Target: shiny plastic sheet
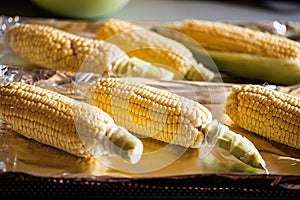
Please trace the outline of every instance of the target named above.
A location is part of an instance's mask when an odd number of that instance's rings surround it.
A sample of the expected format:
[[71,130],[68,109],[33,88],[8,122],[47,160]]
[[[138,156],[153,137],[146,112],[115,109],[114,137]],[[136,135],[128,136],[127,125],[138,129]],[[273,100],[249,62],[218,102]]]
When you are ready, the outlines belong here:
[[[242,163],[226,152],[216,148],[196,150],[186,149],[173,145],[169,145],[150,139],[141,139],[145,147],[145,155],[138,165],[123,164],[119,159],[112,159],[104,156],[98,159],[78,158],[56,149],[25,138],[18,134],[11,131],[3,121],[1,121],[0,132],[0,170],[8,172],[24,172],[40,176],[90,177],[101,176],[135,178],[164,177],[181,175],[214,174],[267,174],[264,170],[256,169]],[[204,105],[212,111],[214,118],[227,125],[233,130],[251,140],[258,149],[266,162],[269,173],[283,175],[300,175],[300,151],[270,141],[266,139],[236,127],[223,112],[225,100],[233,84],[227,83],[214,83],[179,81],[162,81],[139,78],[132,78],[132,80],[142,82],[155,87],[167,89],[181,95],[198,101]],[[84,85],[97,77],[97,75],[88,73],[77,74],[33,68],[24,68],[17,66],[0,65],[0,82],[21,81],[47,88],[80,100],[85,100],[78,94],[84,89]],[[92,36],[102,22],[93,22],[58,20],[52,19],[48,20],[40,19],[21,18],[15,17],[13,18],[2,16],[2,26],[1,33],[5,32],[6,28],[15,23],[41,23],[53,25],[68,31],[88,36]],[[270,86],[278,90],[299,96],[299,87],[290,87]],[[299,30],[294,24],[286,27],[286,36],[296,38]],[[263,26],[257,23],[257,27],[270,29],[270,26]],[[262,22],[269,25],[273,23]],[[206,152],[205,156],[199,156]]]
[[[150,139],[141,138],[145,147],[144,156],[138,165],[126,164],[117,159],[112,159],[104,156],[98,159],[94,159],[78,158],[56,149],[41,144],[32,140],[27,139],[20,135],[9,130],[5,123],[1,122],[0,146],[1,144],[1,166],[3,171],[11,171],[26,172],[38,175],[49,176],[59,176],[59,175],[80,177],[85,176],[141,177],[150,177],[180,175],[211,173],[244,173],[265,174],[265,171],[256,169],[248,166],[242,163],[226,152],[216,148],[208,149],[206,156],[200,158],[200,152],[205,150],[186,149],[173,145],[169,145]],[[131,78],[132,80],[144,83],[159,88],[165,88],[183,96],[185,96],[200,102],[211,110],[215,118],[227,125],[233,130],[245,136],[253,142],[260,152],[267,164],[267,168],[270,174],[281,174],[296,175],[300,174],[299,167],[300,162],[299,151],[282,145],[271,142],[261,137],[243,130],[237,127],[222,113],[226,97],[232,84],[178,81],[161,81],[138,78]],[[73,75],[47,70],[34,69],[34,70],[2,66],[1,73],[2,82],[11,81],[22,81],[41,86],[64,94],[80,100],[82,97],[77,95],[79,91],[75,92],[74,88],[81,89],[80,85],[94,78],[92,74],[81,74],[82,77],[76,79]],[[278,90],[287,89],[282,87],[277,87]],[[83,81],[75,83],[74,79]]]

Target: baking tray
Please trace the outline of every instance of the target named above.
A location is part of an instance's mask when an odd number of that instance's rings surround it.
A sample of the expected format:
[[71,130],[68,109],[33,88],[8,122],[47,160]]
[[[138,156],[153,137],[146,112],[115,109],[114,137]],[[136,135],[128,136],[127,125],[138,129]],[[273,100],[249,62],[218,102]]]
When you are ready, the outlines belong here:
[[[1,189],[7,198],[18,196],[45,196],[52,197],[56,195],[63,197],[83,197],[96,198],[100,196],[110,198],[118,196],[124,198],[145,196],[149,197],[196,198],[207,197],[216,198],[222,196],[226,198],[238,197],[247,198],[298,198],[300,186],[300,155],[299,151],[270,141],[236,127],[223,112],[224,104],[232,85],[246,83],[250,80],[241,79],[224,74],[220,74],[220,81],[212,82],[166,81],[137,78],[132,79],[155,87],[167,89],[200,102],[211,110],[215,118],[227,125],[232,129],[250,139],[258,148],[267,163],[268,173],[245,165],[219,149],[210,150],[209,155],[202,160],[198,158],[199,152],[186,149],[182,150],[171,147],[161,154],[167,157],[171,155],[176,157],[172,162],[165,165],[157,165],[155,169],[138,170],[135,168],[131,169],[127,166],[117,167],[105,163],[106,158],[100,161],[78,158],[52,148],[24,138],[10,131],[2,121],[1,126],[0,138],[1,152],[0,163]],[[1,65],[1,81],[24,81],[50,89],[78,98],[69,85],[76,84],[83,84],[92,78],[89,74],[76,75],[63,72],[40,69],[25,68],[11,65]],[[1,16],[1,35],[12,25],[18,23],[37,23],[51,25],[70,32],[88,37],[94,37],[97,30],[102,23],[101,21],[94,21],[47,19]],[[298,23],[293,22],[263,21],[244,23],[239,25],[267,31],[297,40],[300,33]],[[286,87],[275,85],[271,85],[274,89],[298,96],[300,92],[299,86]],[[165,144],[149,140],[143,140],[148,149],[161,149]],[[140,24],[145,27],[159,26],[159,24],[150,24]],[[279,25],[284,26],[286,31],[282,33],[282,27],[278,30]]]

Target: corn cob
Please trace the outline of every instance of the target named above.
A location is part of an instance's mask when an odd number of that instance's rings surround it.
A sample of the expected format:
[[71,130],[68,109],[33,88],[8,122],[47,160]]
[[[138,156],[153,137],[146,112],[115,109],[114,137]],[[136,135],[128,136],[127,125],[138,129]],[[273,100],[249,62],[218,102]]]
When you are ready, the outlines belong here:
[[[209,81],[213,79],[214,75],[213,73],[202,65],[197,63],[189,49],[188,49],[183,45],[173,40],[158,34],[150,30],[135,24],[112,18],[106,21],[98,30],[96,37],[99,40],[105,40],[118,46],[130,56],[139,58],[154,64],[164,66],[177,72],[175,78],[178,79],[182,79],[182,76],[189,74],[188,78],[193,78],[200,81],[204,80]],[[192,68],[193,72],[189,72]]]
[[292,60],[300,60],[300,43],[286,38],[259,31],[253,30],[248,28],[226,23],[218,22],[195,20],[186,20],[181,23],[169,26],[168,27],[185,34],[195,40],[201,45],[205,48],[213,50],[217,50],[231,52],[237,52],[276,58],[284,58]]
[[[285,85],[300,84],[300,43],[283,37],[231,24],[218,22],[196,20],[192,19],[181,22],[175,22],[163,25],[155,30],[162,35],[169,37],[184,44],[193,52],[195,57],[199,60],[203,60],[203,56],[206,57],[207,53],[213,60],[220,71],[233,75],[251,80],[258,80],[271,83]],[[189,41],[184,39],[178,32],[188,36],[205,48],[205,52],[194,44]],[[211,62],[202,61],[209,66]],[[165,31],[170,29],[175,31]]]
[[171,92],[123,79],[111,78],[101,78],[94,83],[91,83],[90,89],[86,89],[87,102],[100,108],[107,112],[114,119],[116,123],[126,128],[133,133],[143,136],[150,137],[168,143],[178,145],[189,148],[200,148],[204,143],[210,145],[215,143],[220,147],[230,151],[232,155],[236,156],[240,160],[255,167],[264,167],[264,162],[259,153],[250,141],[231,131],[224,125],[212,121],[212,114],[208,109],[199,103],[190,99],[177,95]]
[[[138,70],[142,75],[164,79],[170,79],[173,73],[166,69],[159,68],[147,62],[140,60],[137,63],[136,59],[130,59],[121,49],[114,45],[107,42],[79,36],[49,26],[37,24],[23,24],[9,30],[6,35],[10,48],[18,55],[30,63],[35,65],[54,70],[60,70],[76,72],[80,71],[82,72],[109,73],[120,76],[131,70]],[[151,73],[152,69],[157,71],[160,73]]]
[[128,58],[127,56],[126,58],[122,58],[115,61],[112,66],[112,75],[122,76],[131,77],[155,78],[157,79],[164,80],[172,80],[174,77],[174,73],[171,71],[162,67],[158,67],[148,62],[146,62],[136,57]]
[[208,51],[209,54],[213,59],[215,63],[222,72],[226,72],[229,74],[244,78],[250,80],[250,81],[257,80],[274,84],[285,85],[295,85],[300,83],[300,62],[284,59],[273,58],[261,56],[239,53],[232,53],[217,51]]
[[100,109],[85,103],[77,101],[52,91],[19,82],[11,82],[0,85],[0,112],[2,119],[10,125],[14,131],[19,133],[27,138],[31,138],[39,142],[65,151],[71,154],[81,157],[98,157],[104,154],[119,156],[125,160],[134,163],[140,159],[143,148],[142,142],[122,127],[117,126],[109,115]]
[[232,91],[228,98],[226,106],[226,113],[232,120],[235,123],[240,127],[274,141],[287,145],[294,148],[300,149],[300,140],[299,142],[300,134],[300,99],[288,94],[276,91],[257,85],[244,85],[242,86],[237,86],[233,87]]

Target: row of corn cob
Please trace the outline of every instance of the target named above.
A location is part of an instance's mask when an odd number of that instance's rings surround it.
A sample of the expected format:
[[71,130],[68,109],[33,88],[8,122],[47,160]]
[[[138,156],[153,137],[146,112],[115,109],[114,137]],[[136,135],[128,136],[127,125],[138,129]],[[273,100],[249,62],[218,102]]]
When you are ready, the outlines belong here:
[[[197,148],[202,147],[207,142],[211,144],[213,140],[217,146],[227,149],[235,156],[252,165],[257,166],[261,159],[257,151],[253,154],[255,147],[246,139],[234,133],[224,126],[213,122],[211,112],[200,104],[196,102],[169,92],[134,82],[111,78],[103,78],[95,82],[91,83],[91,87],[86,94],[88,102],[101,108],[114,118],[117,123],[125,127],[131,132],[166,142],[192,148]],[[259,85],[245,85],[243,86],[234,86],[227,100],[225,108],[226,113],[236,124],[245,129],[260,135],[270,140],[278,142],[300,150],[299,142],[300,110],[300,99],[294,96],[287,94],[278,92]],[[221,129],[225,131],[221,133],[218,133]]]
[[74,100],[55,92],[18,82],[5,83],[0,85],[0,109],[1,117],[11,126],[13,130],[27,137],[48,145],[58,148],[77,156],[90,157],[98,157],[104,154],[119,156],[125,160],[135,164],[140,160],[143,149],[143,145],[139,139],[129,133],[126,129],[135,134],[153,138],[165,142],[191,148],[198,148],[215,145],[227,150],[233,155],[245,163],[258,168],[264,168],[265,164],[257,149],[250,141],[231,131],[227,127],[212,120],[212,115],[210,111],[200,104],[196,102],[167,91],[117,78],[100,78],[96,83],[92,83],[87,91],[88,104]]
[[[105,39],[117,45],[122,49],[128,51],[129,55],[138,57],[154,63],[160,63],[167,66],[172,66],[184,75],[188,80],[203,80],[203,74],[207,74],[206,77],[210,77],[210,71],[204,68],[198,66],[189,49],[182,45],[184,44],[192,50],[197,50],[196,55],[203,51],[202,46],[206,49],[208,53],[216,64],[219,70],[234,75],[250,79],[256,79],[269,82],[288,85],[300,83],[300,43],[283,37],[231,24],[218,22],[194,20],[186,20],[181,23],[173,23],[170,25],[164,25],[154,28],[160,35],[135,24],[116,19],[109,19],[99,28],[96,39]],[[182,43],[177,45],[173,40],[168,41],[162,35],[178,40]],[[182,57],[174,56],[174,52],[184,56]],[[203,59],[203,57],[208,55],[202,55],[199,59]],[[195,45],[195,41],[200,45]],[[213,64],[209,61],[208,65]],[[185,37],[193,39],[191,40]]]
[[[120,81],[119,79],[101,79],[93,86],[88,95],[89,103],[93,104],[101,108],[109,114],[116,122],[134,133],[144,135],[170,143],[178,144],[187,147],[199,148],[210,135],[215,135],[219,130],[221,125],[212,124],[212,117],[209,111],[204,107],[196,103],[180,97],[158,90],[134,83]],[[77,58],[87,58],[81,55],[87,55],[97,47],[101,46],[100,52],[109,52],[105,49],[112,44],[89,39],[87,39],[87,49],[79,45],[86,42],[86,38],[77,40],[81,37],[72,35],[50,27],[35,25],[22,25],[22,26],[12,29],[10,33],[10,46],[17,52],[33,62],[54,69],[61,66],[66,70],[78,70],[78,64],[84,61]],[[236,104],[228,103],[227,110],[228,115],[232,117],[233,121],[250,131],[257,132],[256,123],[260,123],[259,127],[265,127],[262,135],[272,139],[289,145],[289,139],[283,139],[287,142],[283,142],[282,138],[292,138],[294,142],[291,146],[297,148],[299,120],[299,105],[299,100],[296,99],[291,115],[286,114],[292,118],[286,117],[288,121],[280,123],[280,128],[275,130],[286,130],[282,131],[273,138],[268,125],[274,123],[272,116],[264,111],[262,115],[256,115],[255,111],[251,112],[251,105],[248,109],[244,108],[233,108]],[[226,130],[218,138],[217,145],[232,151],[232,154],[245,162],[257,167],[263,166],[264,164],[259,154],[253,145],[244,138],[239,138],[232,131]],[[112,36],[119,32],[128,31],[128,35],[124,34],[108,39],[120,46],[125,39],[121,37],[132,37],[133,45],[142,39],[133,40],[136,38],[141,38],[149,31],[137,26],[133,26],[117,20],[111,20],[106,24],[100,28],[97,37],[103,33],[103,38],[107,32]],[[95,65],[104,62],[104,65],[110,66],[107,70],[116,71],[121,70],[118,67],[120,63],[124,65],[123,59],[128,61],[129,57],[123,55],[121,50],[116,47],[113,52],[116,56],[123,57],[116,62],[107,61],[107,56],[102,57],[94,63],[94,58],[92,64],[87,64],[88,70],[94,70]],[[153,63],[166,61],[169,59],[159,60],[150,60],[159,57],[153,55],[153,46],[149,48],[139,45],[140,51],[135,45],[127,55],[137,57],[141,52],[145,52],[141,58]],[[50,56],[53,49],[53,40],[50,36],[56,35],[58,41],[64,42],[65,35],[72,42],[66,49],[53,55],[62,55],[62,58],[58,58],[52,59]],[[195,62],[191,65],[186,65],[186,71],[175,68],[178,71],[187,76],[195,64]],[[26,45],[31,46],[35,47],[28,50],[24,49],[20,41],[27,41]],[[174,58],[174,53],[169,53],[165,54],[160,50],[159,52],[166,58]],[[121,27],[121,31],[118,28],[110,33],[110,26],[117,22],[117,27]],[[34,42],[28,39],[30,34],[41,39]],[[160,48],[164,49],[164,39],[160,40],[160,36],[156,35],[157,39],[162,46]],[[280,105],[287,101],[281,99],[282,103],[278,102],[277,96],[272,99]],[[237,149],[233,144],[239,142],[242,144],[241,149]],[[22,131],[21,126],[23,127],[22,123],[27,124],[26,118],[16,130]],[[49,48],[42,49],[38,48],[39,44],[44,44],[44,46]],[[248,123],[251,121],[250,125],[243,125],[245,119]],[[29,53],[37,49],[41,49],[34,54]],[[256,107],[269,110],[262,105]],[[272,100],[262,100],[262,102],[272,102]],[[169,62],[167,66],[178,62]],[[83,49],[89,53],[81,53]],[[242,101],[242,106],[248,105]],[[229,111],[234,109],[239,111],[233,112]],[[285,59],[292,59],[291,55]],[[280,122],[281,118],[274,119]],[[261,119],[260,122],[252,119]],[[276,55],[281,59],[286,58]],[[166,49],[172,48],[167,45]],[[276,111],[281,110],[279,106]],[[248,92],[245,98],[249,97]],[[248,120],[244,115],[249,116]],[[267,115],[268,120],[264,121]],[[242,116],[237,117],[238,113]],[[61,50],[65,48],[57,48]],[[239,91],[235,89],[232,91]]]
[[171,80],[174,76],[174,73],[167,69],[156,66],[137,58],[130,58],[117,46],[110,43],[80,36],[69,33],[50,26],[35,24],[22,24],[12,28],[5,33],[4,40],[4,44],[16,55],[12,59],[2,59],[2,64],[10,64],[16,60],[16,58],[21,57],[27,65],[34,65],[40,67],[49,69],[76,72],[90,72],[104,74],[110,74],[120,76],[125,75],[129,76],[128,71],[134,75],[138,74],[145,77]]
[[[50,69],[58,70],[103,73],[110,73],[118,76],[129,75],[163,79],[173,79],[184,78],[188,73],[193,65],[197,65],[196,69],[192,70],[192,75],[186,77],[197,80],[211,80],[215,74],[202,65],[195,62],[190,51],[178,42],[159,35],[149,30],[143,29],[141,33],[138,31],[130,38],[114,37],[122,43],[117,43],[110,40],[104,41],[105,37],[100,38],[99,33],[97,39],[83,37],[66,32],[49,26],[37,24],[22,24],[12,28],[6,32],[5,39],[9,47],[15,54],[31,64]],[[145,50],[132,56],[133,52],[139,52],[141,47]],[[143,35],[145,38],[138,38],[138,35]],[[153,37],[154,43],[148,41]],[[127,44],[134,44],[137,46],[130,46]],[[141,45],[137,45],[138,40]],[[11,63],[2,63],[6,65]]]
[[189,80],[200,81],[209,81],[214,78],[214,74],[200,63],[197,63],[190,50],[182,44],[171,39],[163,36],[141,26],[121,20],[112,18],[107,20],[103,24],[98,30],[96,37],[96,39],[107,41],[116,45],[126,52],[128,52],[129,57],[136,57],[157,65],[165,67],[174,71],[175,69],[175,78],[180,79],[184,77]]
[[[199,49],[195,48],[193,44],[190,44],[182,39],[182,33],[195,41],[204,48],[216,64],[219,70],[230,74],[248,79],[254,79],[272,83],[285,85],[300,84],[300,43],[296,41],[280,36],[232,24],[221,22],[215,22],[202,20],[188,19],[181,22],[177,22],[166,24],[156,28],[156,31],[173,39],[180,41],[199,53]],[[171,29],[168,31],[165,29]]]
[[[132,162],[137,162],[141,155],[143,147],[140,141],[125,130],[115,125],[116,123],[125,127],[134,133],[170,143],[190,148],[202,148],[205,142],[227,149],[235,156],[252,166],[259,167],[264,166],[263,162],[254,146],[247,139],[242,138],[225,127],[212,121],[212,116],[209,110],[198,103],[172,93],[141,84],[113,78],[102,78],[92,84],[87,93],[88,102],[104,110],[97,109],[84,103],[76,101],[51,91],[20,83],[13,83],[1,84],[0,90],[1,104],[1,117],[12,126],[13,130],[42,143],[50,145],[78,156],[97,157],[103,154],[117,155]],[[238,125],[245,129],[263,136],[274,141],[299,149],[299,123],[300,116],[299,99],[290,95],[274,91],[261,86],[253,85],[235,86],[228,98],[226,106],[226,114]],[[220,133],[220,129],[225,130]]]
[[119,156],[126,161],[133,163],[138,162],[141,157],[143,150],[143,145],[139,139],[128,132],[125,128],[118,126],[110,116],[102,110],[98,108],[88,104],[74,100],[68,97],[52,91],[35,86],[19,82],[0,83],[0,115],[3,120],[10,125],[13,130],[28,138],[31,138],[39,142],[65,151],[71,154],[81,157],[99,157],[105,154],[112,156]]
[[188,148],[198,148],[210,146],[216,146],[227,150],[237,158],[254,167],[264,168],[265,164],[257,149],[248,139],[229,130],[229,128],[213,119],[212,114],[206,107],[197,102],[175,94],[171,92],[124,79],[112,78],[101,78],[96,81],[91,83],[85,94],[88,103],[96,106],[102,109],[106,112],[114,119],[116,123],[126,128],[130,131],[138,135],[146,137],[150,137],[164,142],[182,146]]
[[[175,23],[159,26],[173,30],[172,32],[158,29],[159,34],[135,24],[116,19],[109,19],[100,26],[94,39],[81,37],[50,27],[29,24],[14,28],[7,32],[10,47],[17,54],[34,64],[48,68],[78,71],[79,70],[102,72],[109,72],[122,76],[127,70],[132,70],[136,67],[147,72],[152,70],[163,71],[162,73],[149,73],[161,79],[166,72],[168,77],[173,71],[174,79],[183,78],[199,81],[211,81],[214,77],[214,73],[196,61],[190,49],[195,49],[195,42],[189,50],[185,45],[184,35],[191,38],[207,50],[220,71],[250,79],[256,79],[285,85],[300,83],[300,43],[295,41],[282,37],[231,24],[217,22],[194,20],[186,20],[181,23]],[[133,65],[129,57],[136,57],[144,61]],[[143,65],[151,66],[150,70],[144,69]],[[176,37],[176,32],[183,33]],[[180,40],[180,43],[174,40]]]

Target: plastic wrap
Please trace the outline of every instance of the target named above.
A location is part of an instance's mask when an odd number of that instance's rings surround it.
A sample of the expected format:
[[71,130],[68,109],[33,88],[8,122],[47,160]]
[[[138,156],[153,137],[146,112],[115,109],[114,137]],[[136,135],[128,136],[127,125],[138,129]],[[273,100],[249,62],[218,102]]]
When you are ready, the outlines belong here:
[[[166,178],[170,180],[191,179],[202,179],[209,175],[233,180],[247,179],[256,180],[260,178],[267,180],[270,174],[281,178],[277,183],[271,182],[270,185],[280,185],[280,180],[284,180],[284,187],[293,189],[299,188],[300,164],[300,151],[271,141],[241,129],[233,124],[223,111],[225,102],[232,85],[240,83],[205,82],[173,81],[154,80],[142,78],[131,78],[132,80],[141,82],[159,88],[163,88],[200,102],[212,111],[214,118],[225,124],[238,133],[245,136],[255,144],[266,162],[269,175],[263,170],[256,169],[244,164],[226,152],[214,147],[205,157],[199,158],[199,150],[191,149],[183,149],[177,146],[169,145],[150,139],[142,139],[145,147],[145,154],[149,155],[137,166],[124,165],[117,160],[113,162],[104,156],[98,159],[78,158],[56,149],[25,138],[11,131],[3,121],[1,121],[0,132],[0,171],[7,174],[16,173],[27,173],[34,176],[43,177],[82,178],[91,178],[96,181],[104,182],[111,178],[116,181],[129,180],[143,179],[148,181],[152,178]],[[80,100],[84,100],[79,94],[84,88],[84,84],[96,79],[97,75],[89,73],[82,73],[78,74],[43,69],[31,68],[9,65],[0,65],[0,82],[13,81],[21,81],[47,88]],[[50,20],[2,16],[0,33],[3,34],[10,25],[17,23],[40,23],[49,24],[65,30],[87,36],[92,36],[102,22],[89,22],[48,19]],[[257,28],[274,31],[278,33],[295,39],[299,33],[299,28],[292,21],[286,24],[285,32],[279,31],[275,22],[248,23]],[[299,96],[299,86],[290,87],[272,86],[277,90]],[[291,179],[283,179],[290,176],[294,177]],[[2,46],[1,52],[5,51]]]

